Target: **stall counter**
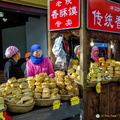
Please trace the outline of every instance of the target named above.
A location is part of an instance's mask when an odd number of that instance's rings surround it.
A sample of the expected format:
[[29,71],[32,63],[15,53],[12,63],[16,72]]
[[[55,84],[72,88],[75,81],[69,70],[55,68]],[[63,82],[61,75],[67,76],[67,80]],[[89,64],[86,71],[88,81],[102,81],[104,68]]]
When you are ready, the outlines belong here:
[[[65,103],[61,103],[61,105],[60,109],[56,110],[52,110],[52,106],[46,107],[41,107],[35,106],[32,111],[22,114],[17,114],[8,112],[6,113],[14,119],[12,120],[62,120],[76,115],[80,114],[81,110],[82,112],[82,106],[81,108],[82,102],[80,102],[80,104],[73,106],[71,106],[69,102],[63,102]],[[72,118],[75,120],[79,120],[77,117],[76,119]]]

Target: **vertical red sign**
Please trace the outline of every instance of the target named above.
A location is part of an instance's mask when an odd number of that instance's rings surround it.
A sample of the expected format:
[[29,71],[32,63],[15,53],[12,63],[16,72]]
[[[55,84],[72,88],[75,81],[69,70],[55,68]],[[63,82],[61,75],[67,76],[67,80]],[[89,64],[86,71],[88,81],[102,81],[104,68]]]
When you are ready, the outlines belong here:
[[111,32],[120,33],[120,4],[116,4],[115,2],[111,2],[108,0],[87,0],[87,7],[88,5],[87,12],[87,28],[89,29],[102,31]]
[[80,0],[49,0],[49,21],[48,19],[49,30],[54,31],[52,30],[56,30],[67,29],[76,28],[80,27]]

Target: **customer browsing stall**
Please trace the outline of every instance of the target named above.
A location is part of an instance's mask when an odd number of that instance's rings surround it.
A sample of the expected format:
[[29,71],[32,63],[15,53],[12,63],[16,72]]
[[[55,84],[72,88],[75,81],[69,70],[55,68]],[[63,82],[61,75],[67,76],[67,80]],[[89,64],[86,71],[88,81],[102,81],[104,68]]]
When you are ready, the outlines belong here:
[[13,46],[9,46],[6,50],[5,52],[5,56],[10,59],[5,63],[4,70],[4,74],[6,81],[12,77],[14,77],[18,79],[19,78],[23,78],[24,77],[24,73],[21,68],[21,67],[18,66],[17,63],[21,56],[20,52],[17,47]]
[[47,73],[50,77],[54,77],[55,75],[51,62],[49,58],[47,57],[45,57],[43,56],[41,47],[37,44],[33,44],[35,45],[32,45],[30,51],[31,53],[30,60],[27,61],[26,66],[27,74],[28,78],[30,76],[35,76],[36,74],[43,73]]

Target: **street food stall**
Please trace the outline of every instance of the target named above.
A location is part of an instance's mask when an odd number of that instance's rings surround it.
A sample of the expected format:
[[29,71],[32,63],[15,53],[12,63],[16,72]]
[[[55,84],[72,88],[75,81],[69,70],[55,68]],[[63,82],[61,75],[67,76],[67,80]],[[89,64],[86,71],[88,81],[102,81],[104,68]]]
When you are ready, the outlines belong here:
[[[118,92],[120,88],[119,83],[119,69],[115,68],[115,67],[119,67],[119,65],[115,63],[119,63],[120,59],[119,58],[119,43],[120,37],[119,32],[120,34],[119,21],[119,16],[120,10],[119,12],[120,5],[110,0],[86,0],[88,1],[81,0],[80,3],[81,8],[80,9],[80,27],[77,29],[73,29],[73,31],[76,30],[78,31],[80,40],[80,81],[83,87],[84,112],[84,120],[94,120],[98,119],[98,118],[102,120],[105,119],[109,119],[113,120],[113,116],[117,120],[119,119],[119,112],[120,114],[119,107],[119,92]],[[100,78],[98,81],[94,80],[92,81],[87,77],[89,73],[90,63],[89,57],[91,48],[90,43],[94,40],[99,40],[108,44],[107,54],[107,58],[104,62],[104,63],[108,63],[105,61],[108,59],[110,59],[112,67],[112,71],[109,71],[109,68],[111,68],[111,66],[107,68],[106,66],[105,68],[106,70],[112,73],[110,77],[106,77],[106,79],[101,81]],[[55,61],[54,56],[51,49],[53,47],[54,41],[52,38],[54,31],[49,31],[48,34],[48,42],[49,56],[53,56],[51,58],[54,64]],[[66,35],[68,30],[66,28],[66,31],[62,30],[60,31],[65,35]],[[113,43],[114,45],[114,50],[113,47]],[[113,58],[113,54],[114,52],[114,56]]]
[[[107,59],[102,59],[102,62],[98,63],[94,63],[90,64],[89,56],[91,47],[89,42],[96,40],[100,40],[106,42],[110,45],[113,43],[117,44],[115,46],[116,51],[120,51],[117,43],[119,44],[120,37],[119,32],[119,12],[120,5],[114,3],[109,0],[73,0],[50,0],[48,7],[48,27],[49,25],[48,34],[48,55],[50,58],[56,71],[56,77],[57,81],[56,85],[55,84],[53,79],[49,79],[53,86],[58,86],[58,88],[50,91],[57,93],[59,87],[62,94],[60,94],[62,101],[59,96],[58,93],[53,95],[52,103],[48,97],[49,89],[45,89],[43,94],[40,89],[36,89],[39,93],[34,92],[34,97],[36,103],[32,102],[36,106],[31,108],[28,112],[22,113],[16,113],[10,110],[14,110],[10,108],[9,103],[7,103],[8,110],[7,114],[15,120],[27,119],[31,120],[33,119],[52,120],[65,119],[71,117],[71,119],[77,120],[81,118],[72,117],[80,114],[83,116],[83,120],[96,120],[98,119],[103,120],[114,119],[119,120],[120,115],[120,109],[119,111],[120,104],[119,100],[120,88],[119,78],[120,70],[120,62],[119,57],[117,57],[118,53],[114,51],[114,59],[112,55],[113,50],[108,45],[108,55]],[[80,62],[77,62],[77,67],[75,62],[74,68],[80,68],[81,69],[76,69],[78,82],[80,83],[83,89],[83,97],[81,97],[76,93],[79,90],[76,88],[72,78],[66,76],[66,79],[63,79],[68,72],[68,68],[67,59],[64,59],[56,68],[55,63],[57,59],[55,55],[52,50],[56,39],[60,42],[61,38],[64,38],[68,43],[69,51],[66,52],[68,56],[69,61],[74,53],[73,49],[76,45],[80,45]],[[39,86],[38,88],[40,88],[39,84],[32,79],[36,78],[27,78],[29,84],[29,87],[35,91],[34,87]],[[67,93],[65,88],[61,90],[62,87],[66,88],[62,83],[68,84],[68,77],[71,81],[72,86],[67,87],[68,92]],[[22,94],[29,94],[25,92],[30,92],[29,89],[25,90],[24,85],[20,87],[18,92],[20,92],[22,88]],[[104,64],[105,74],[101,73],[100,65]],[[10,101],[14,102],[10,95],[7,100],[5,101]],[[74,93],[68,90],[74,87]],[[3,90],[4,85],[9,85],[12,83],[7,83],[2,85]],[[47,100],[49,99],[50,105],[46,106],[46,102],[48,104]],[[43,86],[47,86],[48,88],[48,83],[44,83]],[[8,91],[7,90],[3,92],[5,96]],[[19,102],[27,103],[24,97],[25,102],[20,100]],[[74,79],[76,76],[76,74],[72,74]],[[40,99],[39,95],[46,99]],[[42,81],[49,81],[46,78]],[[104,10],[101,6],[105,6]],[[69,99],[64,99],[69,96]],[[58,79],[60,74],[61,78]],[[34,85],[33,87],[33,81],[35,82]],[[82,101],[84,102],[82,107]],[[43,102],[43,106],[40,104]],[[99,80],[98,77],[98,72],[99,74]],[[82,110],[83,107],[84,112]],[[84,114],[81,114],[83,112]]]
[[[0,85],[1,92],[0,104],[2,105],[0,107],[1,109],[0,118],[7,118],[8,119],[20,120],[20,119],[24,119],[26,120],[29,119],[33,120],[33,119],[42,119],[42,120],[57,120],[57,119],[65,119],[70,117],[73,117],[74,120],[79,118],[76,118],[76,115],[79,115],[81,111],[81,109],[80,108],[82,108],[81,105],[80,101],[83,101],[79,99],[78,95],[80,94],[78,93],[78,88],[76,87],[76,85],[73,80],[71,79],[71,82],[70,82],[67,80],[68,78],[66,77],[66,80],[64,80],[64,71],[63,74],[61,75],[62,78],[59,78],[60,77],[60,75],[58,76],[56,75],[59,79],[58,81],[55,78],[49,78],[47,76],[44,78],[44,75],[42,74],[42,79],[41,80],[39,79],[40,76],[39,75],[36,75],[36,77],[32,77],[32,78],[21,78],[22,79],[16,80],[16,78],[12,78],[8,80],[9,81]],[[57,93],[65,93],[61,95]],[[59,90],[57,86],[59,86],[60,89]],[[39,76],[38,78],[36,78],[37,76]],[[72,84],[68,86],[68,84]],[[66,93],[70,93],[66,95]],[[13,2],[16,3],[16,1]],[[60,79],[63,79],[60,81]],[[52,57],[50,56],[50,58]],[[62,88],[64,88],[63,90]],[[52,93],[54,93],[54,95]],[[79,7],[79,4],[78,4]],[[34,6],[35,7],[36,5]],[[69,2],[68,3],[69,4]]]

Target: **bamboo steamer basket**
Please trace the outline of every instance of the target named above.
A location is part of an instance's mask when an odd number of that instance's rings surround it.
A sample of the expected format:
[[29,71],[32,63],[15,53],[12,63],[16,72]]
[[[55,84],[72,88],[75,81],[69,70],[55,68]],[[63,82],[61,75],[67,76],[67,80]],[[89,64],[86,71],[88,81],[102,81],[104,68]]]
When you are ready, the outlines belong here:
[[5,103],[7,106],[7,110],[14,113],[23,113],[28,112],[32,110],[35,104],[35,100],[34,102],[30,104],[25,104],[27,105],[23,104],[13,104],[6,102]]
[[35,99],[35,105],[38,106],[50,106],[54,104],[52,103],[56,100],[60,100],[60,98],[53,98],[49,99]]
[[70,98],[74,96],[79,96],[75,94],[72,95],[59,95],[61,96],[61,100],[66,101],[70,100]]

